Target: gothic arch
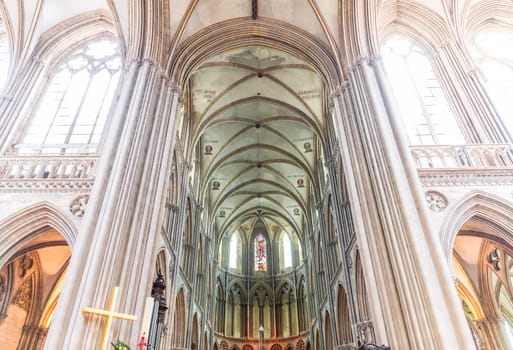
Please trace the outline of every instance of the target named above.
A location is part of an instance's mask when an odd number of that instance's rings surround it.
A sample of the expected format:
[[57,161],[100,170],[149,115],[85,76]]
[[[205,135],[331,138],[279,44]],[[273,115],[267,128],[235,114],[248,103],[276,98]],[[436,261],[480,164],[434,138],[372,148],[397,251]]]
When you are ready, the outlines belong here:
[[77,228],[70,218],[59,209],[49,202],[41,202],[23,209],[5,219],[0,224],[0,241],[3,243],[0,249],[0,266],[4,266],[21,247],[26,243],[38,235],[49,227],[53,228],[63,236],[72,251],[73,249],[77,235]]
[[324,335],[325,345],[326,349],[335,349],[334,344],[334,340],[332,330],[332,324],[331,317],[328,311],[326,309],[325,313],[324,322]]
[[175,303],[174,312],[173,329],[173,342],[172,342],[175,347],[183,348],[185,346],[186,334],[186,327],[183,326],[186,324],[186,302],[184,290],[183,288],[180,288],[176,296]]
[[237,288],[241,291],[243,299],[244,300],[246,300],[247,294],[248,294],[246,289],[245,287],[240,280],[235,280],[231,281],[226,289],[228,292]]
[[337,318],[339,337],[341,344],[348,344],[352,343],[351,324],[349,312],[349,306],[346,292],[344,288],[339,283],[338,287],[337,298]]
[[[180,86],[184,86],[188,78],[201,62],[214,55],[233,49],[245,46],[264,46],[274,48],[291,54],[307,62],[317,70],[331,90],[340,85],[342,75],[337,56],[329,47],[310,34],[297,27],[274,20],[259,18],[258,22],[245,19],[234,19],[215,24],[200,30],[178,46],[176,52],[169,60],[166,71],[168,71],[172,81],[176,82]],[[258,36],[252,35],[255,31],[263,34]]]
[[380,43],[386,38],[395,33],[408,38],[419,45],[432,56],[435,54],[439,47],[447,42],[450,37],[449,29],[444,19],[439,15],[425,6],[418,5],[408,1],[400,0],[389,0],[383,4],[379,13],[384,13],[385,17],[377,14],[379,24],[376,29],[378,34],[378,39]]
[[53,65],[57,64],[69,54],[81,46],[87,41],[106,36],[114,38],[119,41],[117,32],[109,12],[104,10],[95,10],[72,17],[54,26],[41,35],[40,39],[33,52],[34,57],[52,62],[48,68],[53,71]]
[[491,25],[506,26],[513,27],[513,10],[510,5],[499,2],[485,2],[481,1],[471,5],[467,9],[467,11],[462,14],[461,19],[464,26],[464,34],[467,41],[471,38],[484,26]]
[[190,349],[193,350],[197,350],[199,347],[199,328],[198,315],[199,314],[195,313],[194,314],[192,321],[191,343]]
[[[455,240],[458,233],[463,224],[473,217],[478,217],[483,219],[500,227],[508,232],[513,232],[513,204],[497,196],[479,191],[473,191],[463,199],[454,208],[448,215],[440,231],[440,238],[444,253],[451,267],[452,265],[451,258]],[[510,235],[503,235],[500,231],[496,231],[497,238],[504,240],[511,246],[513,246],[513,237]]]

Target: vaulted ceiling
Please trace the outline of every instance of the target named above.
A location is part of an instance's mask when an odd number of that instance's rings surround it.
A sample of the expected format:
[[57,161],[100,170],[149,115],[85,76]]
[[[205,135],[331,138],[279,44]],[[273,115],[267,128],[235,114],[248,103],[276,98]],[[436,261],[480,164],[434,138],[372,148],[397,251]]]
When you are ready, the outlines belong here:
[[204,201],[208,206],[212,224],[217,234],[229,233],[239,228],[249,232],[260,218],[264,222],[269,233],[284,231],[302,234],[313,199],[312,181],[316,175],[316,160],[321,157],[319,133],[322,129],[325,109],[324,84],[312,68],[290,55],[264,47],[247,47],[214,57],[203,63],[190,79],[189,93],[194,134],[200,135],[196,174],[201,173]]

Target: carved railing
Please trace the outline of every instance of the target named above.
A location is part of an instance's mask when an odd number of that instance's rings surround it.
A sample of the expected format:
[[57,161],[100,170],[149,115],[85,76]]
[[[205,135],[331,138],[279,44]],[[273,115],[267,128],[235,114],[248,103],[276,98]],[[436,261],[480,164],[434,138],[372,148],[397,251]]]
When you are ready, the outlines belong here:
[[50,190],[54,189],[59,190],[77,190],[82,193],[85,190],[89,190],[94,181],[98,157],[88,156],[26,156],[19,155],[15,156],[0,156],[0,190],[20,190],[29,189]]
[[470,144],[468,145],[441,145],[419,146],[410,146],[414,161],[418,169],[462,168],[490,168],[513,167],[513,147],[509,144]]

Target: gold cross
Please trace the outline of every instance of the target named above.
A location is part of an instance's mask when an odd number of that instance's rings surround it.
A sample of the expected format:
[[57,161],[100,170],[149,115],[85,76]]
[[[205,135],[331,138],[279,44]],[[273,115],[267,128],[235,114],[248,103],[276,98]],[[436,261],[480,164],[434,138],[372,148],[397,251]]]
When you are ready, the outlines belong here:
[[103,328],[100,350],[106,350],[107,345],[108,341],[108,334],[109,334],[113,318],[135,321],[137,319],[136,316],[114,312],[113,309],[115,308],[117,299],[117,295],[119,288],[117,286],[113,288],[112,293],[109,304],[108,310],[104,310],[87,307],[84,307],[82,311],[83,314],[90,314],[102,316],[106,317],[106,321]]

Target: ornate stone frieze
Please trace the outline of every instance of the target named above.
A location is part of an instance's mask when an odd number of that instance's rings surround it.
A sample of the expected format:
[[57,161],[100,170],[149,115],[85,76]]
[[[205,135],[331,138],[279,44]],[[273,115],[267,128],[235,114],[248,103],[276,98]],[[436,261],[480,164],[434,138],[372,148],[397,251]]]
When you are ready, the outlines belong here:
[[452,169],[451,170],[445,169],[435,170],[437,169],[418,169],[419,178],[424,187],[455,187],[460,186],[464,187],[477,186],[513,186],[513,169],[506,169],[495,170],[481,169],[468,169],[464,170]]
[[12,304],[19,306],[21,308],[27,312],[29,312],[31,303],[32,295],[32,285],[33,281],[30,277],[26,279],[21,285],[16,292],[12,300]]
[[28,255],[25,255],[21,257],[19,261],[18,272],[19,277],[24,277],[28,271],[32,268],[34,264],[34,260]]
[[50,181],[40,180],[0,180],[0,192],[7,193],[38,193],[42,192],[47,193],[90,193],[94,182],[93,180],[75,180],[77,181],[71,180]]
[[72,200],[69,206],[70,210],[70,211],[74,216],[78,217],[82,217],[84,216],[86,207],[89,199],[89,195],[85,194],[86,195],[81,195]]
[[42,192],[89,193],[94,182],[96,167],[97,157],[69,157],[63,156],[59,158],[48,156],[4,156],[0,158],[0,192],[6,192],[10,193],[15,192]]
[[425,193],[425,197],[429,208],[434,211],[437,212],[443,211],[447,206],[448,205],[448,201],[446,197],[441,193],[436,191],[429,191]]

